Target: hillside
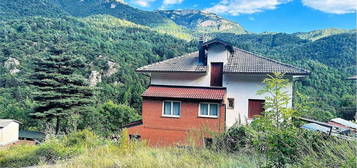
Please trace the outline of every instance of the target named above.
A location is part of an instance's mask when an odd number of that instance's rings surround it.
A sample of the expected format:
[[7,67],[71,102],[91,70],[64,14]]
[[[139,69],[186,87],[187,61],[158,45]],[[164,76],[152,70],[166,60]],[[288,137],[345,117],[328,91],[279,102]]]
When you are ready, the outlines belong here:
[[198,10],[161,10],[156,12],[174,21],[175,23],[191,30],[194,32],[204,33],[217,32],[228,32],[238,34],[244,34],[248,32],[241,26],[237,23],[232,22],[216,15],[216,14]]
[[[64,53],[82,56],[87,65],[81,73],[88,78],[92,71],[96,71],[100,73],[102,77],[102,83],[98,83],[98,97],[96,98],[98,105],[111,100],[117,103],[127,104],[135,108],[140,109],[141,100],[140,95],[146,86],[149,79],[141,74],[135,73],[135,69],[140,66],[176,56],[193,50],[194,46],[184,41],[154,31],[147,27],[139,25],[107,15],[99,15],[80,19],[71,17],[57,18],[53,18],[35,17],[12,20],[0,25],[0,61],[3,66],[10,58],[18,60],[20,65],[16,66],[21,72],[14,74],[9,74],[11,69],[1,66],[0,71],[0,99],[3,100],[0,104],[1,109],[0,118],[15,118],[22,121],[25,127],[31,127],[30,121],[26,115],[19,115],[22,113],[28,113],[32,110],[25,103],[29,98],[30,93],[29,86],[24,83],[27,75],[31,74],[32,64],[33,58],[43,55],[52,54],[59,51]],[[109,61],[115,62],[115,73],[107,76]],[[19,111],[14,112],[14,108]]]
[[[31,111],[34,103],[31,97],[31,89],[26,83],[27,78],[31,71],[34,57],[40,57],[47,54],[62,53],[77,55],[83,58],[87,66],[78,72],[88,78],[95,72],[101,75],[102,82],[98,82],[95,98],[96,103],[92,108],[94,112],[87,115],[80,123],[80,128],[91,127],[96,120],[98,108],[109,101],[118,104],[125,104],[140,112],[141,104],[141,93],[147,86],[149,78],[134,71],[137,67],[169,58],[175,57],[196,50],[197,42],[194,38],[198,35],[192,32],[204,33],[209,38],[217,37],[230,42],[237,47],[288,63],[300,66],[311,70],[311,75],[303,80],[296,82],[298,91],[310,98],[312,111],[306,116],[324,121],[337,116],[349,119],[353,110],[345,110],[355,108],[356,89],[353,82],[344,79],[355,74],[356,52],[356,33],[342,30],[334,32],[323,30],[312,33],[298,33],[294,34],[278,33],[267,33],[257,34],[249,33],[237,24],[226,20],[214,14],[191,10],[177,11],[143,11],[115,1],[101,0],[15,0],[1,0],[0,5],[0,65],[0,109],[0,118],[12,118],[22,121],[26,127],[34,128],[39,130],[44,129],[44,124],[30,119],[27,114]],[[12,66],[4,66],[10,62]],[[19,70],[19,73],[10,73]]]
[[330,28],[326,29],[316,30],[308,32],[304,32],[294,33],[294,35],[295,35],[302,39],[305,39],[313,41],[326,37],[333,35],[335,35],[345,33],[356,33],[356,30],[349,30],[341,29]]

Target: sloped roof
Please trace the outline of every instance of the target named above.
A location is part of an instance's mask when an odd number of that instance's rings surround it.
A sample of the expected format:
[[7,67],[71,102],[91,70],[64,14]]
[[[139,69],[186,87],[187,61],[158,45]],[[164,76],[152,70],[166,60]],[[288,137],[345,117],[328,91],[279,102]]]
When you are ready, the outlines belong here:
[[306,70],[288,64],[282,63],[278,61],[264,57],[256,55],[252,53],[238,48],[234,48],[234,52],[232,56],[228,59],[228,63],[224,66],[224,70],[222,71],[229,73],[267,73],[280,72],[288,74],[306,74],[310,73]]
[[[309,71],[287,64],[271,59],[263,57],[241,49],[237,48],[233,48],[232,56],[228,59],[228,63],[224,65],[223,71],[226,73],[267,73],[280,72],[288,74],[301,75],[308,74]],[[166,60],[145,66],[137,69],[138,72],[206,72],[207,67],[203,65],[198,63],[198,52],[195,52],[178,57]]]
[[169,59],[138,68],[136,71],[141,72],[206,72],[207,67],[202,65],[198,63],[198,52],[194,52],[182,56]]
[[345,120],[341,118],[333,118],[335,119],[331,119],[331,121],[342,125],[348,127],[352,128],[357,129],[357,124],[354,123],[350,121]]
[[349,77],[346,79],[351,80],[357,80],[357,75]]
[[20,130],[19,133],[19,138],[23,138],[34,139],[41,140],[45,139],[46,135],[45,133],[36,131],[32,131]]
[[20,122],[16,120],[8,119],[0,119],[0,128],[3,128],[10,124],[12,122],[16,122],[20,124]]
[[164,86],[151,86],[141,95],[144,97],[150,97],[171,98],[180,98],[191,99],[210,100],[223,100],[226,90],[225,88],[206,88],[184,87]]

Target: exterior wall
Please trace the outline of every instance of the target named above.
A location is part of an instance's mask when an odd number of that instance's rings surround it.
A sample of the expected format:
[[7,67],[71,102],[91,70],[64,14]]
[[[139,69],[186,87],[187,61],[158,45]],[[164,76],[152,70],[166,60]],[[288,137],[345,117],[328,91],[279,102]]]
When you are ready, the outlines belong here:
[[223,45],[217,45],[213,46],[208,49],[207,64],[207,72],[205,73],[188,73],[176,72],[165,73],[155,72],[151,73],[151,84],[155,85],[159,85],[190,86],[196,86],[209,87],[210,85],[211,62],[223,62],[223,64],[226,64],[230,55],[229,51],[225,49]]
[[213,45],[208,49],[207,54],[208,52],[207,59],[207,65],[210,65],[211,62],[223,62],[221,63],[226,64],[228,61],[228,57],[230,56],[230,52],[226,49],[224,45],[220,44],[216,45]]
[[[261,82],[268,76],[264,75],[250,75],[228,74],[224,74],[223,82],[223,86],[227,88],[227,98],[234,98],[234,109],[227,108],[226,113],[226,127],[230,127],[237,122],[239,124],[247,124],[251,121],[248,118],[248,99],[259,99],[264,100],[265,97],[270,95],[265,94],[261,95],[257,95],[256,92],[261,89],[265,85]],[[285,91],[292,97],[292,81],[289,85]],[[290,99],[289,106],[290,107],[293,105]],[[228,104],[228,102],[225,103]]]
[[175,72],[167,73],[162,73],[154,72],[156,73],[151,73],[151,84],[156,85],[164,85],[183,86],[196,86],[209,87],[210,83],[210,76],[205,73],[173,73]]
[[12,122],[5,127],[0,129],[0,146],[3,145],[5,145],[18,141],[19,135],[19,123],[16,122]]
[[158,100],[144,99],[142,109],[143,125],[138,126],[129,128],[129,134],[136,134],[140,135],[142,139],[147,140],[150,145],[153,146],[157,145],[161,146],[165,146],[175,144],[187,145],[190,141],[190,138],[195,140],[192,141],[200,146],[203,137],[209,137],[211,132],[221,132],[225,130],[225,106],[221,103],[219,110],[219,114],[218,118],[214,118],[200,117],[198,115],[199,105],[199,101],[181,100],[181,113],[179,118],[171,117],[162,117],[162,106],[164,100]]
[[[262,82],[266,75],[250,74],[235,74],[223,74],[223,87],[226,87],[227,91],[227,98],[234,98],[234,109],[227,108],[226,122],[226,126],[230,127],[237,122],[241,124],[247,124],[250,122],[248,118],[248,99],[263,99],[268,95],[257,95],[256,91],[260,90],[263,86]],[[210,87],[210,74],[211,68],[210,66],[211,62],[220,62],[227,63],[228,58],[230,55],[229,51],[224,48],[222,44],[210,47],[208,50],[207,71],[206,73],[151,73],[151,84],[162,85],[189,86]],[[286,89],[287,93],[292,96],[292,81],[290,84]],[[228,104],[227,99],[224,103]],[[289,77],[291,82],[292,76]],[[291,108],[291,101],[289,105]]]

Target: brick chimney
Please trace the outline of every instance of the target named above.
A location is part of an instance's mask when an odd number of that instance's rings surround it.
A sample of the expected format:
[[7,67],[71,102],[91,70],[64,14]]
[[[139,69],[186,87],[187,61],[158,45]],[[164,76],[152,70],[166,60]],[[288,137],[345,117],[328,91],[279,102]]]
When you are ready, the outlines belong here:
[[199,63],[205,65],[207,65],[207,60],[205,50],[203,46],[203,41],[204,43],[203,38],[203,37],[202,35],[199,39],[199,43],[198,47],[199,51]]

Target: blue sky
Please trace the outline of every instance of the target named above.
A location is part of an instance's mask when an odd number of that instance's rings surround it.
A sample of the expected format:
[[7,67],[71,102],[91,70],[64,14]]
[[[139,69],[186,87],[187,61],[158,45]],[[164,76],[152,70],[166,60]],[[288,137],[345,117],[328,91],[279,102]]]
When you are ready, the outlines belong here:
[[351,29],[356,28],[356,18],[357,0],[127,0],[126,2],[132,6],[145,10],[172,9],[195,9],[206,10],[217,14],[225,18],[240,24],[246,29],[252,32],[285,32],[289,33],[298,32],[303,32],[326,28],[336,28]]

